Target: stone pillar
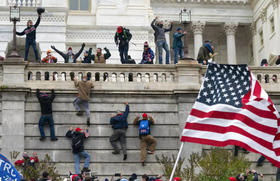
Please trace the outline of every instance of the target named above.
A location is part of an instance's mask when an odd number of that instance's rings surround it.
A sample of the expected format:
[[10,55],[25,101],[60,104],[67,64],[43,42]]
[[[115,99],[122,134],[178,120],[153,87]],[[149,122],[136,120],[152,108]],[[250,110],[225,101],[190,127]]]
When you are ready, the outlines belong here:
[[270,57],[269,56],[268,50],[268,46],[264,46],[267,45],[268,45],[270,35],[269,37],[269,27],[267,21],[267,10],[265,9],[263,9],[260,16],[262,23],[263,37],[264,53],[263,55],[262,53],[262,58],[261,56],[259,60],[258,60],[260,64],[261,59],[266,58]]
[[257,43],[256,45],[257,41],[257,35],[256,28],[256,24],[257,23],[253,22],[250,27],[252,36],[252,45],[253,57],[254,65],[256,66],[258,65],[257,56]]
[[[277,38],[276,42],[279,42],[280,40],[279,34],[280,34],[280,10],[279,5],[280,1],[278,0],[272,0],[272,2],[274,13],[274,18],[275,28],[275,32],[277,36],[276,38]],[[280,52],[280,47],[278,46],[276,46],[276,52]]]
[[195,60],[198,55],[198,53],[200,48],[203,44],[203,36],[202,36],[205,26],[205,22],[201,22],[199,21],[197,22],[193,22],[192,25],[192,30],[194,34],[194,58]]
[[225,33],[226,31],[227,41],[227,60],[228,64],[235,64],[237,63],[236,56],[236,51],[235,36],[236,30],[238,26],[238,24],[236,23],[227,23],[224,25]]
[[26,92],[30,89],[24,88],[24,73],[25,63],[22,58],[15,59],[11,59],[9,58],[4,61],[3,66],[3,86],[5,87],[2,91],[2,133],[1,138],[2,142],[1,147],[1,152],[10,159],[10,152],[14,151],[18,151],[22,153],[24,150],[24,130],[25,108],[25,98]]

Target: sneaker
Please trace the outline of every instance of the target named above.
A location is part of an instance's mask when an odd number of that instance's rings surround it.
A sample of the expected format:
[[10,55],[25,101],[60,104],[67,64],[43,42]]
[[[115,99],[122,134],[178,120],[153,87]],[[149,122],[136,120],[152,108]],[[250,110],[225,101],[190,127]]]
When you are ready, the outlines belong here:
[[121,153],[117,151],[113,151],[112,154],[117,155],[115,154],[119,154]]
[[56,136],[55,138],[51,138],[51,141],[57,141],[58,139]]
[[90,127],[90,118],[87,118],[87,126]]
[[147,151],[148,154],[153,154],[155,153],[151,151]]
[[40,141],[44,141],[46,138],[47,137],[40,137]]
[[81,111],[79,111],[75,114],[78,116],[82,116],[83,114],[83,112]]
[[88,168],[85,167],[81,170],[84,172],[89,172],[92,171]]
[[126,160],[127,158],[127,154],[124,154],[123,160]]

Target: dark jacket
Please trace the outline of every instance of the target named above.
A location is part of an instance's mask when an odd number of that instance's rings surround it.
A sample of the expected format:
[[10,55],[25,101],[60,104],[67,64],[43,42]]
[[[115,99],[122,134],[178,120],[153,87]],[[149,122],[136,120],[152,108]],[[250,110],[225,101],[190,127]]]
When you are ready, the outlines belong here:
[[[142,55],[142,59],[140,63],[141,64],[153,64],[154,54],[153,50],[150,48],[149,47],[147,51],[144,50]],[[149,62],[149,60],[150,59],[153,61]]]
[[116,32],[114,39],[115,43],[119,45],[120,46],[124,46],[128,45],[128,44],[132,37],[132,35],[128,29],[124,28],[123,29],[122,33],[120,33],[120,34]]
[[[69,56],[66,52],[66,54],[60,51],[54,47],[53,49],[64,58],[64,63],[69,63]],[[73,63],[76,63],[77,58],[79,57],[83,50],[85,46],[86,45],[82,45],[82,46],[78,53],[74,54],[72,54],[73,58]]]
[[173,49],[179,48],[183,48],[182,38],[181,40],[181,38],[185,35],[182,33],[175,32],[173,36]]
[[92,48],[90,48],[88,52],[88,56],[85,56],[82,62],[83,63],[92,63],[90,62],[94,60],[94,55],[92,55]]
[[40,23],[41,18],[39,15],[38,18],[35,24],[36,25],[33,25],[30,27],[25,28],[22,32],[16,32],[17,35],[21,36],[26,35],[26,39],[29,40],[36,40],[36,29]]
[[[140,122],[144,119],[139,120],[140,117],[139,116],[135,118],[133,122],[134,125],[140,125]],[[152,124],[153,126],[155,123],[154,119],[150,116],[148,119],[149,125],[150,128]],[[141,139],[142,136],[144,136],[139,134],[139,138]],[[151,131],[150,132],[148,135],[150,135]]]
[[165,34],[165,32],[171,31],[173,26],[172,23],[169,29],[166,29],[162,27],[162,28],[156,25],[155,24],[156,19],[154,19],[151,24],[151,25],[155,32],[154,37],[155,35],[155,41],[166,41]]
[[200,48],[198,54],[197,60],[199,63],[203,63],[204,59],[207,63],[210,58],[209,52],[210,53],[209,49],[206,48],[208,47],[203,46],[201,47]]
[[129,112],[129,105],[126,105],[126,108],[124,113],[123,114],[119,114],[115,116],[110,119],[110,124],[111,124],[113,129],[126,129],[128,128],[128,124],[127,119]]
[[72,152],[76,154],[77,153],[84,151],[84,139],[86,139],[86,137],[84,133],[80,132],[79,132],[68,130],[67,134],[66,132],[66,137],[73,139],[73,138],[77,136],[80,137],[82,144],[82,145],[79,150],[74,149],[73,145],[72,147]]
[[38,100],[40,104],[41,110],[41,114],[43,115],[47,115],[52,114],[52,103],[55,97],[55,93],[53,89],[50,96],[44,96],[41,94],[39,89],[38,88],[36,94],[38,99]]

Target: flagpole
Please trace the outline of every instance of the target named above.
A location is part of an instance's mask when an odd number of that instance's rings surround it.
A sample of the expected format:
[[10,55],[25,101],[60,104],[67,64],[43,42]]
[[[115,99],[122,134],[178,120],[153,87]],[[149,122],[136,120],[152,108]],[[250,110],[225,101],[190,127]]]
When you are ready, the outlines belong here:
[[172,171],[169,181],[172,181],[173,178],[175,173],[178,162],[182,152],[184,144],[184,142],[182,142],[178,153],[177,158]]

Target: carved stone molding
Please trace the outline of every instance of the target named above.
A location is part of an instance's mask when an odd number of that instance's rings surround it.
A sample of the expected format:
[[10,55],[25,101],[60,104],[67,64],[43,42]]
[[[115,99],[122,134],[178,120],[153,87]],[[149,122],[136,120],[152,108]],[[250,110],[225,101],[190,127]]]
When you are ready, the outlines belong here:
[[192,27],[191,25],[192,30],[194,33],[195,34],[202,34],[204,30],[205,26],[205,22],[197,21],[196,22],[192,22]]
[[262,21],[262,23],[265,23],[267,20],[267,10],[265,9],[263,9],[260,14],[260,18]]
[[[43,16],[42,17],[42,21],[45,22],[57,22],[62,23],[60,22],[64,23],[66,19],[66,16],[51,16],[45,15]],[[37,16],[21,16],[21,22],[24,22],[30,20],[35,21],[37,20]],[[0,16],[0,22],[10,22],[10,20],[8,16]]]
[[250,25],[250,29],[253,35],[256,35],[257,34],[256,27],[256,22],[254,22]]
[[272,0],[272,2],[271,2],[273,6],[274,11],[279,5],[279,0]]
[[224,29],[226,33],[226,35],[235,35],[238,25],[238,23],[225,23],[224,28]]

